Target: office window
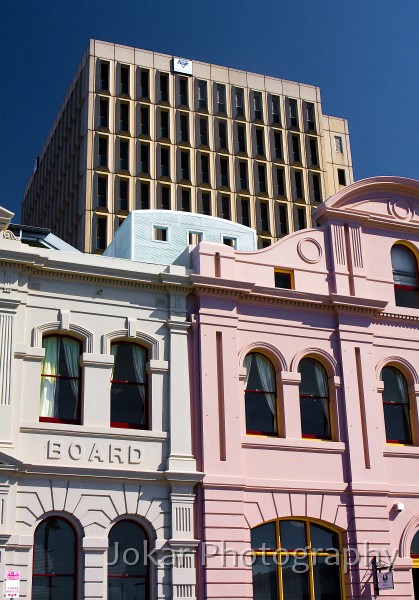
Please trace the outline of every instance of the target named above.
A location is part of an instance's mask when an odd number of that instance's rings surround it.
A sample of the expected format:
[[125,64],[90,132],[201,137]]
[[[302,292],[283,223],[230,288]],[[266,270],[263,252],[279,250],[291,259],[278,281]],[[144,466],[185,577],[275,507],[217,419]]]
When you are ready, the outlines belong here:
[[264,133],[263,128],[257,128],[255,129],[256,139],[256,154],[262,156],[264,156],[264,139],[263,141]]
[[143,135],[149,135],[150,131],[150,114],[149,107],[145,106],[141,106],[140,113],[140,133]]
[[35,532],[33,549],[32,598],[48,598],[48,600],[71,600],[77,597],[76,559],[78,555],[77,538],[73,527],[65,520],[56,516],[45,518],[38,526]]
[[108,128],[109,122],[109,104],[107,99],[105,99],[101,98],[99,104],[99,126],[102,127]]
[[43,338],[42,343],[45,353],[41,369],[41,381],[39,415],[39,422],[80,423],[80,403],[81,377],[80,360],[82,349],[81,342],[70,337],[59,335],[50,335]]
[[344,169],[338,169],[338,179],[339,185],[341,185],[345,186],[346,184],[346,173]]
[[237,128],[238,147],[238,151],[241,152],[246,152],[246,139],[245,126],[243,125],[238,125]]
[[228,148],[227,135],[227,122],[223,120],[219,120],[218,123],[219,144],[219,148],[223,149],[227,149]]
[[275,158],[280,160],[283,158],[282,143],[282,136],[281,132],[277,131],[273,133],[274,139],[274,150],[275,150],[274,154]]
[[189,231],[188,234],[188,245],[197,245],[202,241],[203,237],[203,233],[201,232]]
[[107,167],[108,165],[108,138],[104,136],[99,136],[98,145],[98,158],[99,166]]
[[107,599],[132,600],[136,599],[141,600],[148,598],[148,590],[150,586],[149,571],[147,564],[148,538],[144,529],[134,521],[128,520],[123,520],[117,522],[111,529],[109,533],[108,554]]
[[228,165],[228,159],[224,158],[220,158],[220,182],[221,186],[225,186],[226,188],[229,184]]
[[274,275],[275,287],[279,288],[288,289],[293,289],[292,280],[292,273],[290,272],[275,270]]
[[390,366],[385,366],[381,372],[381,379],[383,382],[384,388],[382,395],[385,425],[387,443],[391,443],[412,444],[412,435],[410,419],[410,410],[408,388],[406,379],[401,371],[394,367]]
[[321,187],[321,182],[320,175],[314,173],[312,174],[313,190],[313,198],[314,202],[321,202],[322,200]]
[[130,69],[129,65],[121,65],[120,74],[120,89],[121,93],[125,94],[129,94],[129,85],[130,73]]
[[149,209],[150,207],[149,186],[147,183],[141,183],[140,188],[140,209],[145,210]]
[[402,244],[394,244],[391,250],[391,259],[393,275],[395,298],[395,302],[397,306],[413,308],[419,308],[419,293],[418,276],[417,261],[415,256],[411,250]]
[[106,217],[97,217],[96,236],[96,250],[102,250],[106,249],[107,245],[107,221]]
[[97,206],[100,207],[107,207],[107,188],[108,184],[106,176],[98,176],[97,183]]
[[128,209],[129,185],[129,179],[121,178],[119,180],[119,209],[122,210],[127,211]]
[[201,154],[201,183],[208,184],[210,183],[210,174],[209,159],[209,155],[207,154]]
[[122,170],[128,170],[129,168],[129,142],[126,140],[121,140],[120,138],[119,143],[119,169]]
[[169,77],[167,73],[160,73],[160,79],[159,77],[160,85],[160,101],[167,102],[169,99]]
[[100,65],[100,66],[99,89],[105,91],[109,91],[109,63],[107,62],[102,62],[101,60]]
[[267,239],[261,239],[261,249],[269,247],[271,244],[271,240]]
[[156,241],[167,242],[168,240],[168,229],[167,227],[159,226],[153,226],[153,240]]
[[304,197],[303,184],[303,179],[302,172],[300,171],[294,171],[295,191],[295,197],[299,199],[303,199]]
[[264,193],[266,193],[267,189],[266,184],[266,177],[265,166],[261,164],[258,164],[257,168],[258,170],[258,174],[259,192]]
[[123,103],[121,102],[119,106],[119,130],[124,131],[129,131],[129,106],[127,103]]
[[290,128],[291,127],[298,128],[298,109],[297,100],[293,99],[288,99],[289,119]]
[[188,189],[182,189],[181,194],[181,211],[188,212],[192,211],[191,210],[191,204],[190,199],[191,201],[190,194],[190,190]]
[[303,438],[310,438],[331,439],[330,409],[328,379],[328,375],[325,369],[317,360],[310,358],[305,358],[300,361],[298,370],[301,375],[300,392],[301,428]]
[[[252,564],[253,578],[253,600],[325,600],[342,600],[342,583],[340,547],[341,545],[338,533],[315,522],[299,519],[278,520],[258,525],[251,530],[251,544],[255,559]],[[296,551],[304,548],[304,556]]]
[[183,77],[179,77],[179,104],[181,105],[188,106],[188,81],[187,79]]
[[234,94],[235,96],[235,112],[236,116],[243,117],[245,112],[244,109],[244,90],[241,88],[235,88]]
[[253,92],[254,114],[254,119],[257,120],[261,120],[263,119],[262,106],[262,96],[261,92],[257,92],[255,91]]
[[160,151],[160,175],[164,177],[170,177],[170,148],[165,146],[161,146]]
[[179,118],[180,126],[180,141],[188,142],[189,140],[189,118],[187,114],[180,114],[180,120]]
[[204,192],[202,192],[201,201],[202,199],[202,214],[207,215],[211,215],[211,198],[210,193]]
[[283,204],[280,204],[278,208],[278,222],[277,224],[278,232],[280,236],[287,235],[289,230],[288,221],[288,213],[287,206]]
[[225,85],[221,84],[217,84],[216,88],[217,108],[218,113],[226,113],[226,105],[225,96],[226,98],[225,89]]
[[164,110],[160,110],[160,137],[166,139],[170,139],[169,121],[170,117],[169,111]]
[[247,190],[248,188],[247,166],[247,165],[246,161],[240,161],[239,164],[239,173],[240,185],[240,189]]
[[170,210],[170,187],[168,186],[162,186],[161,189],[161,208],[164,210]]
[[310,158],[311,165],[316,166],[318,166],[319,162],[318,160],[317,141],[315,138],[309,138]]
[[150,170],[149,165],[149,145],[147,144],[141,144],[140,151],[140,172],[143,173],[149,174]]
[[292,139],[292,147],[293,161],[296,162],[300,163],[301,161],[300,148],[300,140],[298,135],[293,135],[291,139]]
[[279,96],[275,95],[272,95],[271,98],[272,121],[273,124],[280,124],[280,100]]
[[208,146],[208,119],[202,116],[199,120],[200,141],[200,144],[203,145]]
[[244,367],[246,371],[245,386],[245,398],[246,434],[272,435],[276,436],[278,432],[276,378],[276,373],[272,362],[262,354],[257,352],[252,352],[247,355],[244,360]]
[[140,74],[140,96],[143,98],[149,98],[150,94],[149,89],[149,71],[145,69],[141,69]]
[[260,205],[260,222],[261,230],[265,232],[269,232],[270,230],[269,217],[269,206],[267,202],[261,202]]
[[240,202],[241,212],[241,224],[245,225],[246,226],[250,226],[250,217],[249,204],[249,200],[246,198],[241,198]]
[[306,212],[304,208],[298,206],[297,211],[297,220],[298,230],[301,230],[306,228]]
[[308,130],[312,131],[316,131],[315,116],[315,107],[313,103],[306,103],[306,112],[307,126]]
[[230,215],[231,217],[230,210],[230,198],[228,195],[224,195],[222,196],[221,197],[221,214],[220,216],[225,219],[230,220]]
[[146,400],[147,396],[146,381],[146,374],[147,352],[145,348],[137,344],[125,342],[119,342],[111,344],[111,353],[114,357],[114,364],[111,377],[111,408],[110,423],[111,427],[135,428],[137,429],[146,427]]
[[189,152],[187,151],[181,151],[180,155],[181,161],[181,179],[184,180],[188,180],[190,179],[189,172]]
[[276,169],[277,189],[277,194],[281,196],[285,196],[285,180],[284,171],[282,168],[278,167]]
[[208,107],[207,90],[207,82],[205,81],[200,80],[199,82],[198,80],[198,108],[203,109],[207,109]]
[[335,151],[339,153],[343,153],[343,141],[341,136],[334,136],[335,144]]

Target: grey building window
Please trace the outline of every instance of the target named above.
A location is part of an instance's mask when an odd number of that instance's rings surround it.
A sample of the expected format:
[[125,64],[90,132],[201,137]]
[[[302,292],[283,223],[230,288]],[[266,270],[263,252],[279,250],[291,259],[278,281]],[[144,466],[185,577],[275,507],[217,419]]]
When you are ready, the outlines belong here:
[[179,104],[184,106],[188,106],[188,81],[185,77],[180,77],[179,80]]
[[339,185],[341,185],[345,186],[346,184],[346,173],[344,169],[338,169],[338,179]]
[[141,144],[140,151],[140,172],[143,173],[149,174],[150,171],[149,166],[149,145],[147,144]]
[[277,187],[277,191],[278,195],[283,196],[285,196],[285,180],[284,171],[282,168],[278,167],[276,169]]
[[261,230],[265,232],[269,232],[270,231],[269,220],[269,206],[267,202],[261,202],[260,205],[260,218]]
[[276,124],[280,124],[280,100],[279,96],[275,95],[272,95],[271,98],[272,119],[272,123],[278,125]]
[[170,177],[170,150],[167,146],[162,146],[160,149],[160,175],[166,177]]
[[96,250],[105,250],[107,245],[107,217],[97,217],[96,238]]
[[189,152],[185,151],[181,151],[180,157],[181,159],[181,179],[184,180],[188,180],[190,179],[189,172]]
[[240,161],[239,164],[239,173],[240,185],[240,189],[247,190],[248,188],[247,166],[247,163],[244,161]]
[[208,119],[204,117],[203,117],[199,119],[200,142],[201,146],[202,145],[208,146]]
[[264,151],[264,138],[263,140],[264,135],[263,128],[256,128],[255,132],[256,134],[256,154],[262,156],[264,156],[265,152]]
[[202,80],[201,80],[199,81],[198,82],[198,108],[203,109],[207,109],[208,107],[207,90],[207,82]]
[[299,136],[297,135],[293,135],[292,138],[292,145],[293,161],[296,162],[301,163],[300,146]]
[[288,101],[289,111],[289,119],[290,127],[298,128],[298,109],[297,100],[293,99],[289,99]]
[[122,131],[129,131],[129,105],[126,103],[120,103],[119,110],[120,116],[119,125],[119,129]]
[[205,184],[209,184],[210,180],[209,154],[201,154],[201,182]]
[[224,158],[220,158],[220,182],[221,186],[226,187],[228,187],[229,183],[228,164],[228,159]]
[[164,110],[160,110],[160,137],[166,139],[170,139],[169,119],[170,119],[169,111]]
[[190,201],[190,190],[184,189],[183,189],[181,193],[181,210],[186,212],[190,212],[191,208]]
[[295,187],[296,198],[301,199],[305,198],[304,197],[303,182],[302,172],[300,171],[294,171],[294,175]]
[[99,84],[99,89],[105,91],[109,91],[109,64],[110,63],[101,61],[100,63]]
[[245,126],[243,125],[238,125],[237,128],[238,147],[238,151],[241,152],[245,153],[246,151],[246,143]]
[[274,133],[274,154],[275,158],[280,160],[283,158],[282,141],[282,136],[281,132],[277,131],[275,132]]
[[217,109],[218,113],[226,113],[226,102],[225,85],[221,84],[217,84],[216,90],[217,98]]
[[258,174],[259,192],[264,193],[266,193],[267,189],[266,184],[266,177],[265,166],[262,164],[258,164]]
[[129,142],[126,140],[120,140],[119,147],[119,169],[122,170],[128,170],[129,168]]
[[140,133],[143,135],[149,135],[150,131],[149,120],[150,113],[149,115],[149,107],[145,106],[142,106],[140,110]]
[[140,209],[145,210],[149,209],[150,207],[149,186],[147,183],[141,183],[140,190]]
[[246,226],[250,226],[249,205],[249,200],[246,198],[241,198],[241,224],[245,225]]
[[254,91],[253,93],[254,115],[255,120],[262,120],[263,118],[262,103],[262,96],[261,92],[258,92]]
[[202,194],[202,214],[207,215],[211,215],[211,200],[210,193],[204,192]]
[[101,98],[99,104],[99,126],[102,127],[108,128],[109,120],[108,122],[109,116],[109,103],[107,99],[105,99]]
[[98,176],[97,183],[97,206],[100,207],[106,207],[107,205],[107,187],[108,185],[106,176]]
[[120,89],[121,93],[125,94],[129,94],[129,90],[130,70],[130,66],[128,65],[121,65],[120,74]]
[[231,215],[230,210],[230,197],[224,194],[221,198],[221,217],[224,219],[230,220]]
[[169,77],[167,73],[160,73],[160,101],[167,102],[169,99]]
[[149,71],[146,69],[141,69],[140,74],[140,95],[142,98],[146,98],[148,99],[150,95],[149,90]]
[[129,183],[129,180],[124,178],[125,179],[121,178],[119,181],[119,209],[122,210],[127,211],[128,209]]
[[236,116],[243,117],[245,112],[244,105],[244,90],[241,88],[235,88],[235,108]]
[[228,147],[227,132],[227,121],[221,120],[219,120],[218,123],[219,144],[219,148],[223,149],[227,149]]
[[320,175],[318,174],[313,173],[312,175],[313,189],[313,198],[314,202],[318,202],[318,203],[322,201],[321,188],[321,182]]
[[170,210],[170,187],[168,186],[162,186],[161,191],[161,208],[165,210]]
[[288,224],[288,213],[286,205],[280,204],[278,210],[278,231],[280,235],[284,235],[288,234],[289,229]]
[[189,140],[189,119],[188,114],[181,114],[180,117],[180,141],[188,142]]
[[306,103],[306,112],[307,126],[308,130],[312,131],[316,131],[315,112],[315,107],[313,103]]
[[108,138],[103,136],[99,136],[98,147],[98,152],[99,166],[107,167],[108,165]]

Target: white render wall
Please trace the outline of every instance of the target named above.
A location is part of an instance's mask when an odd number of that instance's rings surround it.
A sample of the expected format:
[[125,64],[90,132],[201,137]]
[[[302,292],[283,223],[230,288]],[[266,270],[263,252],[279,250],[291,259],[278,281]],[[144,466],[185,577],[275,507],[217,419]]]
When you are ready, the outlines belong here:
[[[180,597],[194,600],[196,579],[193,555],[196,549],[194,516],[195,486],[200,479],[192,453],[190,396],[187,356],[187,336],[190,325],[186,319],[186,296],[190,289],[186,270],[177,266],[175,276],[171,269],[91,255],[79,255],[29,247],[16,240],[4,238],[4,232],[0,232],[0,516],[1,590],[7,568],[21,570],[21,598],[31,598],[32,546],[35,529],[45,516],[56,514],[68,519],[77,530],[79,543],[79,598],[105,599],[107,587],[107,547],[109,530],[117,520],[126,517],[137,521],[145,527],[159,557],[170,547],[190,552],[191,560],[151,567],[151,598],[160,600]],[[41,367],[43,357],[42,336],[55,332],[67,333],[83,341],[82,368],[83,396],[81,425],[39,423],[38,416]],[[116,339],[136,340],[148,348],[149,356],[147,367],[151,430],[112,429],[109,425],[110,406],[111,342]],[[190,526],[181,528],[175,516],[180,509],[188,513]]]

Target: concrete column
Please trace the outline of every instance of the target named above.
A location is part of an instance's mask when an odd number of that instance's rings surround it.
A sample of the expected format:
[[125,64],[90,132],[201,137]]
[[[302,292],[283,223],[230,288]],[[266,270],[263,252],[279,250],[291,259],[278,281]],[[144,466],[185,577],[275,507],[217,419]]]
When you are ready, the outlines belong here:
[[107,600],[107,563],[108,539],[88,537],[82,538],[82,549],[84,556],[84,570],[81,564],[81,570],[84,575],[83,580],[83,592],[82,597],[86,600]]
[[83,353],[80,365],[83,367],[82,383],[83,387],[83,396],[85,400],[82,408],[83,412],[82,424],[86,426],[101,427],[110,427],[110,406],[111,372],[114,361],[114,357],[110,355]]
[[188,600],[195,600],[197,595],[196,588],[196,551],[199,541],[194,539],[195,524],[194,523],[194,506],[195,496],[190,488],[186,486],[173,486],[171,496],[172,518],[172,537],[169,543],[173,553],[172,570],[172,598],[184,598]]
[[44,348],[29,348],[22,351],[21,355],[24,361],[23,375],[21,413],[21,421],[34,424],[39,422],[40,395],[41,373],[41,368],[45,353]]
[[170,455],[168,459],[168,470],[181,471],[196,471],[196,462],[192,454],[191,423],[191,406],[189,381],[187,335],[191,323],[182,320],[170,320],[165,323],[170,331]]
[[300,440],[302,436],[301,429],[301,418],[299,392],[299,385],[301,381],[301,377],[300,373],[282,371],[278,373],[278,389],[283,389],[283,414],[280,415],[281,423],[281,436],[291,439],[296,439]]

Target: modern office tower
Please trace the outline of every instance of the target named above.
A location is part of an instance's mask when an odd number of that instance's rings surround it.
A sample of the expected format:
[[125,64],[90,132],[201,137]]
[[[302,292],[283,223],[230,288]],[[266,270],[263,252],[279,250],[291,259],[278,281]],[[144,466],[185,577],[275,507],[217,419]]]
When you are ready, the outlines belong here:
[[257,229],[259,247],[267,246],[289,232],[311,226],[311,209],[353,180],[347,120],[323,115],[318,87],[99,41],[91,41],[35,166],[24,194],[22,222],[51,228],[54,233],[82,251],[101,253],[112,240],[115,232],[131,210],[153,208],[194,212],[225,218]]

